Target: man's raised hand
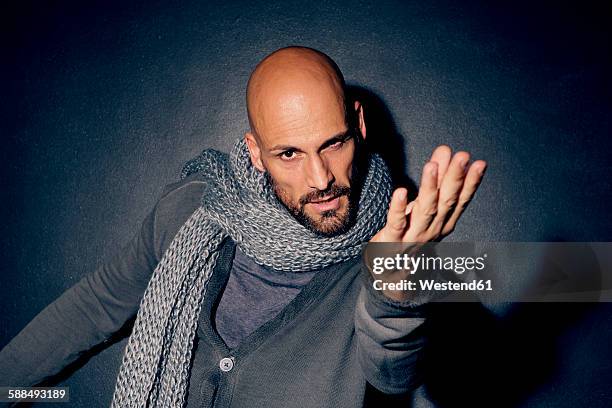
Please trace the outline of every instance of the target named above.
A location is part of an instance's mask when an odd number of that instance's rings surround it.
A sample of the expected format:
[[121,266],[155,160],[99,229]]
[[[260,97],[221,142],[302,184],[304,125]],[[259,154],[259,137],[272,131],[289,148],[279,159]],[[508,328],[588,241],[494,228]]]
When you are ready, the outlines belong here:
[[478,160],[469,165],[470,154],[461,150],[453,155],[449,146],[442,145],[437,147],[423,169],[420,186],[417,198],[413,202],[407,203],[407,189],[398,187],[393,193],[388,212],[386,225],[374,236],[370,242],[426,242],[439,240],[453,231],[459,218],[473,197],[482,179],[487,165],[486,161]]

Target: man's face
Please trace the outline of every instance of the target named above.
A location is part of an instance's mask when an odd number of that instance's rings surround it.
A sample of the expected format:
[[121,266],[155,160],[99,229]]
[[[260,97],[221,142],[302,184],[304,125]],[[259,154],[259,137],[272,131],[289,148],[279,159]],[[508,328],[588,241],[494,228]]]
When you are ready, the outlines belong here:
[[[266,167],[277,197],[300,223],[319,235],[332,236],[346,231],[352,223],[356,208],[355,195],[351,185],[353,178],[353,159],[355,152],[355,140],[351,133],[345,130],[325,140],[312,150],[312,155],[319,156],[311,159],[307,157],[304,147],[295,150],[287,149],[277,152],[279,163],[275,166],[271,163]],[[319,178],[319,187],[311,188],[306,171],[320,172],[315,177]],[[304,167],[322,167],[318,169],[304,169]],[[313,164],[307,162],[310,160],[322,162]],[[305,162],[300,166],[299,161]]]
[[343,101],[333,95],[319,92],[311,99],[301,96],[289,96],[281,101],[280,109],[269,109],[258,125],[258,141],[247,139],[254,163],[267,172],[278,198],[300,222],[315,233],[325,236],[332,236],[346,231],[352,224],[357,204],[355,190],[352,185],[354,174],[353,164],[356,152],[356,131],[348,128],[345,118]]

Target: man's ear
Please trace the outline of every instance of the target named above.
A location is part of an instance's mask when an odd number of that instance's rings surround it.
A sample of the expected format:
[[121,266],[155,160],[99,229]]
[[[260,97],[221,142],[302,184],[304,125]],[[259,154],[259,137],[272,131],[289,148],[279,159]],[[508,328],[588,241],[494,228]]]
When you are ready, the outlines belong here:
[[366,136],[366,128],[363,111],[363,107],[359,101],[355,101],[354,104],[355,112],[357,116],[358,120],[358,126],[360,130],[363,139],[365,140]]
[[250,158],[253,166],[261,172],[265,172],[265,168],[261,159],[261,151],[257,141],[254,135],[250,132],[245,132],[245,140],[250,154]]

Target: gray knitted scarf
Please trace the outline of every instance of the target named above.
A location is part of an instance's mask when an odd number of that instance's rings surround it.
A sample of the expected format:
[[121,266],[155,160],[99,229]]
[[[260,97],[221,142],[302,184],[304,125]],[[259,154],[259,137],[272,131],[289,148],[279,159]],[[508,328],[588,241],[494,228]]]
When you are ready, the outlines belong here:
[[182,178],[199,171],[206,185],[201,204],[179,230],[154,271],[143,298],[125,351],[112,402],[112,407],[182,407],[185,402],[193,343],[202,300],[219,254],[220,243],[228,236],[248,255],[258,263],[280,271],[315,270],[360,256],[362,247],[384,224],[391,191],[389,171],[378,155],[369,155],[355,223],[346,233],[328,238],[318,236],[301,225],[278,200],[267,177],[252,166],[245,141],[239,140],[229,155],[213,150],[206,150],[186,164],[182,173]]

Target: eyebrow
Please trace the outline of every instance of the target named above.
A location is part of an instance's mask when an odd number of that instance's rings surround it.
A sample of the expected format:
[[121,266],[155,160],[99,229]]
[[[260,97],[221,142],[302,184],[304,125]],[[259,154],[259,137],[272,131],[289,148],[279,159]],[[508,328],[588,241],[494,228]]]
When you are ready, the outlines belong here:
[[[333,136],[328,139],[320,146],[318,150],[320,150],[340,140],[346,140],[350,134],[350,129],[343,132],[341,132]],[[280,144],[272,147],[269,151],[284,150],[282,151],[291,150],[301,151],[301,149],[294,146],[288,145],[284,145]]]

